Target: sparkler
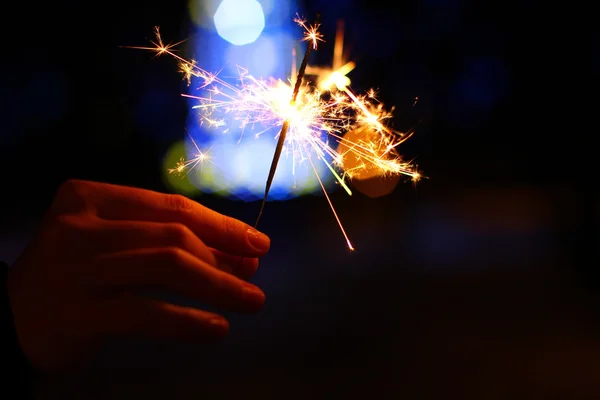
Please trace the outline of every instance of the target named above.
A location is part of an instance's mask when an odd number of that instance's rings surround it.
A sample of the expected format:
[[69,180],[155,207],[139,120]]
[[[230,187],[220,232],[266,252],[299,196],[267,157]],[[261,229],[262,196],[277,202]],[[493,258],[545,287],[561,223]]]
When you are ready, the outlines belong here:
[[[256,224],[261,217],[277,167],[280,156],[284,153],[293,157],[294,164],[307,161],[313,170],[349,249],[354,249],[315,166],[313,158],[323,162],[338,183],[348,194],[353,195],[347,180],[378,176],[405,176],[415,182],[422,178],[412,162],[404,161],[398,152],[397,147],[412,135],[412,131],[403,133],[389,127],[388,123],[392,116],[391,110],[387,110],[377,101],[374,89],[363,95],[358,95],[350,89],[347,74],[355,68],[354,62],[342,62],[343,30],[338,27],[332,68],[323,68],[308,66],[309,55],[323,39],[319,29],[319,20],[314,24],[307,24],[305,20],[298,17],[294,20],[304,29],[304,41],[309,42],[297,75],[294,69],[288,82],[272,78],[261,80],[254,78],[243,67],[238,67],[239,75],[237,83],[231,83],[199,67],[195,60],[188,60],[178,55],[174,49],[179,43],[165,45],[157,28],[152,46],[131,48],[153,51],[157,56],[166,54],[178,61],[179,69],[188,85],[200,80],[199,95],[181,94],[198,102],[193,108],[199,111],[200,123],[227,133],[231,128],[224,118],[229,117],[239,125],[241,141],[245,131],[252,130],[255,137],[276,130],[277,144],[265,188],[265,192]],[[170,172],[183,174],[209,160],[208,152],[201,151],[192,138],[197,154],[189,160],[182,159]],[[317,76],[317,86],[304,81],[304,75]],[[336,143],[335,148],[329,144],[330,140]]]
[[[312,45],[308,45],[299,70],[294,87],[290,104],[291,107],[295,107],[301,84],[302,84],[307,66],[309,57],[312,49],[317,47],[317,41],[321,39],[318,30],[320,23],[320,15],[317,15],[317,19],[314,25],[307,29],[304,20],[297,19],[298,23],[306,29],[307,35],[305,39],[312,41]],[[284,145],[290,123],[290,119],[288,117],[283,124],[279,136],[266,183],[265,193],[262,201],[260,210],[255,223],[256,228],[262,215],[268,196],[270,189]]]

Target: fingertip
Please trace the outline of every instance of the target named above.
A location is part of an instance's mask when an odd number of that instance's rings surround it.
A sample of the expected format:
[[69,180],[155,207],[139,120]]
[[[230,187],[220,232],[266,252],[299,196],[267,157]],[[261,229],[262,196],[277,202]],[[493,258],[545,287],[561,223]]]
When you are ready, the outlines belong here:
[[261,289],[254,285],[250,283],[244,282],[242,285],[242,300],[243,306],[246,312],[257,312],[261,310],[264,305],[266,298],[265,293]]
[[267,253],[270,249],[271,241],[269,237],[265,234],[249,226],[246,231],[246,235],[247,241],[251,247],[256,251],[257,255],[263,255]]
[[202,343],[219,341],[228,335],[230,327],[229,322],[223,316],[213,315],[215,316],[210,316],[206,319],[198,320],[197,326],[186,335],[188,341]]
[[203,311],[198,311],[198,314],[204,314],[201,316],[199,315],[193,326],[188,327],[189,331],[182,333],[180,338],[187,342],[197,343],[214,342],[222,339],[228,335],[229,331],[229,322],[223,317],[215,314],[211,315],[206,315],[207,313]]
[[207,327],[209,331],[214,338],[221,338],[227,335],[229,331],[230,326],[228,321],[222,317],[218,316],[212,318],[207,321]]
[[259,258],[249,258],[245,257],[241,258],[236,269],[239,276],[244,279],[248,279],[252,277],[256,272],[259,266]]

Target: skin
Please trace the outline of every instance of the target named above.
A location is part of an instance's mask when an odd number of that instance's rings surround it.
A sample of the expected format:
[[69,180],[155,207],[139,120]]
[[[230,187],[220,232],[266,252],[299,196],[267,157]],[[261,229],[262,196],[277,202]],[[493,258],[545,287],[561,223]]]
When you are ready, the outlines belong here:
[[135,337],[203,343],[221,338],[227,334],[229,327],[226,318],[214,313],[153,300],[136,294],[144,290],[163,290],[227,310],[246,313],[259,311],[265,300],[264,292],[246,281],[258,269],[258,258],[268,253],[271,239],[240,221],[220,214],[182,196],[165,194],[139,189],[93,182],[72,180],[63,184],[36,234],[11,269],[8,281],[8,289],[18,337],[23,350],[33,366],[42,371],[64,370],[76,365],[112,338]]

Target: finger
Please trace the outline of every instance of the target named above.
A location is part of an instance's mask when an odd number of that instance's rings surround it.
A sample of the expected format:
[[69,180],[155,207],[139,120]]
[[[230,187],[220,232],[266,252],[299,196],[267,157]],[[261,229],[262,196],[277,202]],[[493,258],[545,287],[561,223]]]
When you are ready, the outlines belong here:
[[171,292],[195,300],[233,311],[244,312],[254,312],[259,310],[264,303],[265,299],[264,293],[257,287],[200,260],[191,254],[179,248],[173,247],[160,248],[140,249],[99,256],[96,260],[95,266],[98,270],[96,274],[101,280],[99,284],[106,288],[115,288],[128,290],[139,289],[159,289]]
[[164,194],[147,190],[101,183],[81,181],[70,181],[74,191],[79,197],[83,193],[87,200],[92,202],[93,206],[99,217],[107,219],[120,220],[133,220],[163,222],[175,222],[185,225],[210,247],[215,248],[230,254],[251,257],[260,257],[268,252],[270,245],[270,239],[264,234],[238,220],[221,214],[180,195]]
[[110,253],[141,248],[151,248],[176,247],[186,251],[203,261],[213,266],[217,266],[214,251],[206,246],[192,231],[183,224],[175,223],[163,223],[140,221],[130,221],[100,220],[95,230],[93,237],[98,252]]
[[212,249],[213,255],[216,260],[217,266],[219,269],[232,274],[242,279],[249,279],[255,274],[258,268],[259,262],[259,258],[253,258],[237,256],[225,253],[215,249]]
[[223,337],[228,333],[229,325],[226,319],[216,314],[193,308],[180,306],[145,298],[129,295],[123,295],[100,304],[100,312],[98,316],[98,321],[103,324],[102,328],[107,335],[114,336],[137,336],[151,339],[168,340],[181,340],[195,342],[203,342],[215,340]]

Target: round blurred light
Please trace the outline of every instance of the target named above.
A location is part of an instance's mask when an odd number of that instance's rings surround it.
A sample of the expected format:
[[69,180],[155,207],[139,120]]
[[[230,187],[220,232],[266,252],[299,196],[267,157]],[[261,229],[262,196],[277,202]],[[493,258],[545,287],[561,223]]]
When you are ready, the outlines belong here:
[[238,66],[244,66],[250,75],[260,78],[268,77],[275,75],[278,59],[277,50],[273,39],[266,37],[262,37],[252,44],[247,46],[230,46],[226,54],[227,64],[231,73],[239,73]]
[[209,30],[213,30],[215,29],[213,21],[213,17],[220,3],[220,0],[189,0],[188,4],[188,8],[191,20],[193,21],[195,25],[203,28]]
[[[188,174],[189,180],[204,192],[233,196],[248,201],[260,199],[263,195],[276,141],[269,137],[248,140],[241,143],[221,137],[219,140],[215,140],[210,147],[211,162],[204,164]],[[280,200],[310,193],[321,189],[309,160],[301,162],[291,156],[284,154],[281,158],[273,182],[269,199]],[[314,166],[324,184],[329,183],[331,179],[324,163],[315,156],[311,155]]]
[[235,45],[244,45],[254,42],[261,34],[265,26],[265,19],[262,7],[256,0],[223,0],[216,12],[214,16],[215,27],[219,35],[225,40]]
[[346,171],[352,171],[352,186],[360,192],[370,197],[374,198],[384,196],[390,194],[400,181],[400,176],[381,176],[381,172],[377,166],[371,162],[351,151],[346,143],[359,143],[362,141],[370,142],[369,136],[374,132],[366,128],[360,128],[347,132],[344,136],[344,141],[340,141],[337,148],[337,152],[344,155],[343,160],[343,164]]
[[190,181],[187,174],[179,174],[170,172],[181,160],[187,158],[187,153],[185,143],[183,140],[175,143],[170,147],[165,156],[163,162],[163,180],[170,189],[178,193],[190,196],[199,194],[200,190],[193,184]]

